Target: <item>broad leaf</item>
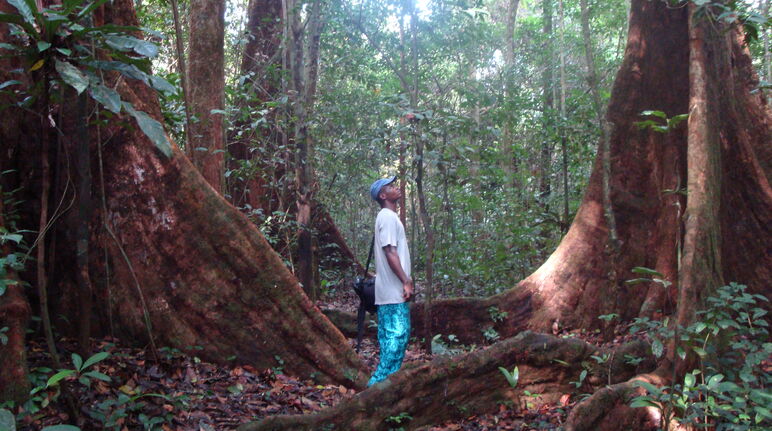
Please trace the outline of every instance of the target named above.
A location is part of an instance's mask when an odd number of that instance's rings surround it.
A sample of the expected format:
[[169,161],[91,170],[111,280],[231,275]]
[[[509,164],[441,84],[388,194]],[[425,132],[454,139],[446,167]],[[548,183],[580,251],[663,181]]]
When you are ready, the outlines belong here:
[[667,119],[667,118],[666,114],[662,111],[654,110],[644,110],[646,111],[642,111],[640,115],[643,116],[655,116],[663,119]]
[[113,35],[109,35],[105,37],[105,42],[111,47],[117,50],[125,52],[132,51],[145,57],[152,58],[158,55],[158,48],[154,43],[136,38],[131,36]]
[[60,381],[76,373],[76,370],[66,369],[68,370],[63,370],[53,375],[47,382],[45,387],[50,387],[56,385]]
[[21,84],[21,82],[17,80],[10,80],[2,83],[0,83],[0,90],[1,90],[12,85],[17,85]]
[[85,369],[98,362],[103,360],[109,356],[111,354],[108,352],[99,352],[90,357],[86,361],[81,369]]
[[67,62],[55,59],[55,68],[64,81],[71,86],[80,94],[88,87],[89,83],[88,79],[78,68]]
[[90,93],[93,99],[100,103],[107,109],[116,114],[121,111],[121,102],[120,95],[115,90],[100,84],[90,86]]
[[177,89],[167,81],[160,77],[153,75],[148,75],[149,81],[152,87],[167,96],[177,94]]
[[162,125],[144,112],[135,110],[133,106],[127,102],[123,102],[124,107],[136,120],[140,128],[143,132],[156,146],[165,156],[171,158],[173,154],[170,143],[167,138]]
[[35,25],[35,16],[33,12],[28,3],[23,0],[8,0],[7,2],[16,8],[27,23],[33,26]]
[[97,0],[93,2],[86,5],[78,14],[78,20],[80,20],[85,17],[91,14],[92,11],[97,8],[103,4],[107,2],[107,0]]
[[60,424],[60,425],[47,426],[40,431],[82,431],[79,427],[71,425]]
[[5,430],[12,431],[16,431],[15,416],[8,410],[4,409],[0,409],[0,429]]
[[655,338],[651,346],[652,352],[653,353],[655,357],[659,358],[663,355],[664,347],[661,341]]
[[73,364],[77,370],[81,370],[83,362],[82,357],[76,353],[72,353],[71,357],[72,357]]

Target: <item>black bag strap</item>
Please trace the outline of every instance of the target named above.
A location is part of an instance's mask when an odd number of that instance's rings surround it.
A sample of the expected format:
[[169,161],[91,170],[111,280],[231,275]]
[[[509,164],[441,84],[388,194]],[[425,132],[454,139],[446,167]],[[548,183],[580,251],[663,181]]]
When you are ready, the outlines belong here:
[[364,267],[363,279],[366,278],[369,270],[370,263],[373,257],[374,249],[374,236],[373,236],[369,250],[367,262],[365,268]]

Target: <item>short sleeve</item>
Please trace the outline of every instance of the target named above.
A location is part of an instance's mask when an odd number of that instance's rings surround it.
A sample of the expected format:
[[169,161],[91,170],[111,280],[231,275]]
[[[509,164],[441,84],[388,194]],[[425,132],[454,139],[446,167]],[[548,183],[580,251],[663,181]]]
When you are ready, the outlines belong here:
[[398,244],[398,218],[391,216],[379,219],[377,227],[379,238],[379,242],[382,248],[388,245],[397,246]]

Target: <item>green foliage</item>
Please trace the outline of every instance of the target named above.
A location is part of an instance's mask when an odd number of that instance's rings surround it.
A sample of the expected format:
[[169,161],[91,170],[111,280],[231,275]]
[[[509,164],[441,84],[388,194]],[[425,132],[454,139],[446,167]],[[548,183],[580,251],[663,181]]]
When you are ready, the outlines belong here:
[[[134,109],[130,103],[123,101],[115,90],[105,85],[103,75],[104,71],[117,71],[127,78],[139,80],[164,94],[174,93],[176,89],[163,79],[150,73],[150,59],[158,55],[158,48],[151,42],[136,38],[130,32],[143,30],[137,27],[108,25],[93,27],[89,26],[91,12],[107,0],[100,0],[90,3],[68,1],[39,11],[34,0],[14,0],[9,2],[19,14],[0,13],[0,21],[9,23],[13,43],[5,46],[14,56],[21,57],[30,65],[29,72],[36,72],[34,88],[28,89],[19,88],[21,81],[11,80],[2,84],[3,91],[13,91],[18,107],[27,107],[37,100],[47,100],[52,88],[71,87],[78,94],[86,92],[95,101],[114,114],[124,111],[135,118],[140,128],[164,155],[171,157],[172,153],[171,146],[160,124],[145,113]],[[97,59],[97,51],[107,54],[115,60],[107,61]]]
[[487,310],[491,318],[491,320],[495,323],[504,321],[508,315],[508,312],[504,311],[501,311],[498,307],[492,306],[487,309]]
[[[0,250],[8,250],[8,254],[4,256],[0,256],[0,297],[4,294],[9,286],[18,284],[20,281],[10,275],[10,271],[18,272],[24,270],[24,252],[27,248],[23,240],[23,235],[26,231],[16,228],[17,210],[17,205],[19,202],[14,199],[14,191],[6,192],[0,186],[0,199],[3,199],[3,204],[4,214],[2,214],[2,218],[6,224],[0,226]],[[4,334],[8,329],[7,327],[0,329],[0,341],[3,345],[7,342],[7,338]]]
[[656,132],[663,133],[667,133],[673,130],[682,122],[688,119],[689,114],[682,114],[676,115],[669,119],[664,112],[655,110],[648,110],[641,112],[641,116],[658,118],[660,120],[650,119],[633,123],[641,129],[646,129],[648,128]]
[[[699,360],[700,367],[687,374],[682,381],[671,386],[658,387],[642,381],[636,383],[647,390],[647,395],[634,398],[631,407],[653,407],[663,411],[663,430],[671,417],[680,424],[728,430],[763,430],[772,426],[772,414],[770,410],[772,399],[766,390],[772,379],[762,363],[772,354],[772,343],[765,341],[769,339],[767,311],[759,306],[759,302],[768,300],[763,296],[747,293],[744,285],[731,283],[718,289],[717,294],[707,299],[707,309],[698,312],[696,321],[688,327],[680,329],[680,349],[677,353],[683,360],[689,354],[695,354]],[[672,331],[662,329],[668,322],[646,321],[644,326],[663,335],[672,337]],[[662,347],[655,348],[653,343],[652,350],[660,355]]]
[[517,386],[519,379],[519,370],[517,366],[510,372],[504,367],[497,367],[504,376],[511,388],[515,388]]
[[499,340],[500,338],[500,334],[491,326],[487,326],[489,327],[485,327],[482,331],[483,336],[488,342],[493,343]]
[[[396,415],[389,416],[383,420],[389,425],[391,430],[404,430],[404,427],[401,425],[405,425],[414,418],[406,412],[402,412]],[[398,428],[393,428],[396,426]]]

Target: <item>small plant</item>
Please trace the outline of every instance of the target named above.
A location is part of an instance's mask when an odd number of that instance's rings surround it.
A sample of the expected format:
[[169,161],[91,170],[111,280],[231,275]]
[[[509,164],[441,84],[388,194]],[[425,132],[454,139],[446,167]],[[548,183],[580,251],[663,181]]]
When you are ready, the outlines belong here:
[[391,427],[392,430],[404,430],[403,424],[407,424],[410,420],[414,419],[406,412],[402,412],[397,415],[389,416],[384,421],[391,426],[397,426],[398,428]]
[[515,366],[511,373],[504,367],[497,367],[499,369],[506,379],[511,388],[515,388],[517,386],[519,379],[519,370],[517,366]]
[[644,129],[648,128],[659,133],[667,133],[675,129],[680,123],[688,118],[690,114],[682,114],[676,115],[669,119],[663,111],[653,110],[647,110],[640,113],[641,116],[659,118],[661,121],[650,119],[634,123],[639,129]]
[[[657,387],[646,382],[635,382],[647,391],[646,395],[634,398],[631,407],[654,407],[662,412],[661,429],[670,429],[671,423],[703,428],[707,427],[724,430],[755,430],[770,429],[772,422],[770,407],[772,400],[767,388],[771,377],[762,365],[772,352],[772,343],[756,341],[768,339],[768,323],[765,318],[767,311],[756,305],[758,301],[768,301],[764,296],[747,293],[744,285],[731,283],[718,289],[716,295],[707,299],[708,309],[697,312],[698,320],[687,328],[681,328],[679,337],[684,347],[675,352],[683,360],[690,352],[698,357],[699,368],[685,375],[682,381],[675,383],[671,386]],[[646,321],[644,326],[660,328],[667,323]]]
[[487,326],[489,327],[484,328],[482,332],[482,333],[484,337],[487,341],[492,343],[497,341],[501,338],[500,337],[499,333],[491,326]]
[[275,355],[274,357],[277,363],[277,365],[271,368],[274,374],[279,375],[283,374],[283,371],[285,363],[283,359],[278,355]]
[[507,317],[509,313],[505,311],[501,311],[498,307],[492,306],[487,309],[492,321],[495,323],[499,322],[503,322]]

